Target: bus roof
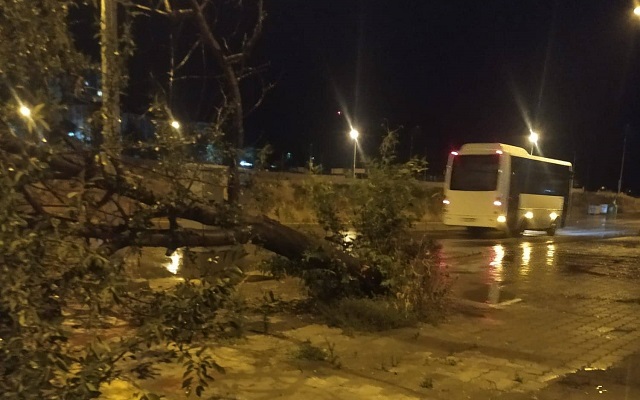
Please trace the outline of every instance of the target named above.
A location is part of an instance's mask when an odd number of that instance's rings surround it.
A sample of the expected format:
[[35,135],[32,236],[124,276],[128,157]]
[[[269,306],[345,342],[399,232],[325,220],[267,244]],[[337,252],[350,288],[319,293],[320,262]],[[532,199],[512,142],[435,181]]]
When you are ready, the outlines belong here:
[[501,151],[506,154],[519,157],[550,163],[571,167],[571,163],[566,161],[531,155],[523,148],[515,146],[499,143],[467,143],[462,146],[458,152],[460,155],[481,154],[492,154]]

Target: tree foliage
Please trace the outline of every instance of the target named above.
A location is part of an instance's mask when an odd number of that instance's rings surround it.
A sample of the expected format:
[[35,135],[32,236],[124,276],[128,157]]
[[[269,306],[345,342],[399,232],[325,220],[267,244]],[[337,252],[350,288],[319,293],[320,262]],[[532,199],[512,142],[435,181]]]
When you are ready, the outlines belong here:
[[98,326],[101,313],[110,303],[109,289],[119,281],[118,267],[77,236],[78,223],[43,216],[29,217],[20,211],[25,209],[24,199],[19,194],[24,183],[40,173],[37,166],[19,171],[0,162],[1,177],[0,186],[2,208],[0,216],[0,373],[3,377],[0,388],[6,398],[91,398],[101,383],[112,377],[113,368],[101,368],[104,358],[112,357],[99,349],[79,350],[71,341],[71,329],[63,323],[72,318],[81,318],[80,325],[87,327]]
[[[60,111],[71,94],[79,92],[84,85],[83,73],[91,67],[87,57],[77,50],[68,27],[68,18],[70,10],[77,3],[72,0],[39,0],[27,1],[1,0],[0,5],[0,37],[4,41],[0,48],[0,117],[4,123],[17,128],[26,127],[31,133],[62,122]],[[17,112],[23,106],[33,108],[31,117],[26,119]]]
[[[200,396],[213,376],[224,372],[204,345],[216,337],[238,334],[236,321],[226,310],[236,280],[231,276],[197,276],[165,289],[141,288],[124,267],[122,253],[146,246],[166,248],[167,256],[186,247],[236,245],[251,242],[309,267],[304,274],[344,296],[357,292],[368,295],[393,292],[409,284],[410,276],[394,273],[404,261],[412,262],[411,254],[423,256],[422,250],[405,251],[401,245],[413,217],[407,210],[411,197],[399,183],[410,173],[382,157],[369,183],[358,183],[370,196],[357,197],[362,209],[345,223],[328,204],[320,216],[335,219],[328,226],[336,238],[350,224],[360,233],[351,244],[334,246],[262,217],[247,216],[235,204],[213,198],[207,185],[211,183],[203,166],[191,163],[192,155],[181,145],[197,139],[197,132],[170,126],[170,109],[158,105],[153,111],[158,134],[152,147],[154,156],[150,161],[107,152],[68,137],[61,123],[64,108],[77,99],[74,89],[83,72],[94,68],[75,47],[68,29],[68,12],[76,2],[69,0],[0,0],[0,94],[5,108],[0,109],[0,368],[2,398],[82,399],[99,397],[107,384],[119,379],[140,387],[141,380],[157,376],[157,363],[171,361],[184,365],[183,389]],[[202,36],[221,34],[211,24],[224,19],[202,1],[166,1],[125,2],[132,8],[178,18],[194,18]],[[232,151],[236,149],[246,105],[239,96],[223,96],[218,112],[224,122],[210,126],[208,133],[224,138]],[[260,0],[243,24],[255,27],[239,42],[243,57],[224,48],[221,67],[230,68],[240,80],[248,73],[246,51],[253,49],[264,15]],[[248,2],[210,2],[235,7],[241,16]],[[32,115],[19,115],[20,102],[32,106]],[[184,223],[187,219],[206,225],[207,229],[192,229]],[[155,398],[140,388],[140,398]],[[386,247],[385,234],[393,245]]]
[[0,69],[6,84],[19,91],[35,96],[47,93],[47,101],[59,90],[56,84],[61,80],[66,79],[73,85],[76,79],[81,79],[83,70],[89,66],[87,58],[76,49],[73,38],[68,28],[68,19],[70,8],[75,6],[77,2],[72,0],[1,0],[0,5],[0,36],[5,42],[0,48]]
[[[2,398],[84,399],[99,397],[102,385],[115,379],[128,380],[137,384],[136,378],[154,377],[154,363],[160,360],[173,360],[185,365],[184,388],[201,393],[211,377],[206,370],[225,371],[203,349],[202,340],[235,332],[234,324],[218,314],[228,301],[233,285],[229,278],[187,280],[165,291],[144,290],[135,287],[121,264],[114,261],[112,248],[87,239],[87,195],[70,191],[69,198],[78,200],[67,205],[68,216],[28,212],[29,207],[24,195],[28,182],[41,179],[47,173],[43,164],[36,162],[28,168],[19,170],[2,162],[0,185],[0,367]],[[113,327],[114,318],[129,327],[121,340],[115,342],[106,338]],[[146,348],[155,348],[155,353],[147,353]]]
[[[158,105],[153,111],[158,134],[151,148],[155,157],[144,161],[91,146],[69,137],[61,124],[64,108],[78,99],[72,84],[86,71],[94,68],[74,46],[69,34],[67,14],[74,1],[18,0],[1,2],[0,17],[6,19],[0,31],[0,48],[3,78],[0,84],[4,108],[0,110],[0,364],[0,391],[4,398],[82,399],[99,397],[108,383],[122,379],[139,388],[140,399],[158,398],[140,387],[141,380],[156,377],[158,362],[172,362],[184,365],[182,389],[201,397],[209,381],[225,370],[215,362],[205,345],[216,338],[238,334],[237,318],[228,309],[229,297],[237,280],[230,276],[195,276],[167,289],[142,288],[123,265],[123,252],[146,246],[166,248],[168,256],[185,247],[228,246],[251,242],[294,260],[310,248],[322,248],[324,244],[266,218],[245,216],[238,207],[212,196],[207,168],[192,162],[192,155],[182,146],[200,133],[170,126],[170,109]],[[217,110],[225,122],[209,125],[207,134],[225,138],[231,150],[236,147],[232,136],[220,135],[229,129],[227,115],[239,116],[237,97],[228,103],[225,97]],[[325,251],[354,274],[363,268],[361,261],[327,246]],[[173,7],[170,15],[191,18],[203,9],[187,5],[182,11]],[[16,31],[27,37],[33,34],[33,42],[21,41],[13,48]],[[188,228],[186,219],[207,225],[207,230]],[[224,2],[240,12],[245,8],[243,2]],[[31,115],[19,113],[20,102],[31,107]],[[247,63],[232,64],[238,73]],[[146,7],[148,13],[162,8]]]
[[[96,68],[76,49],[69,28],[69,11],[79,2],[60,0],[0,1],[0,129],[0,327],[0,390],[3,398],[84,399],[99,397],[105,384],[119,378],[137,386],[141,379],[156,376],[156,363],[169,360],[183,364],[185,369],[183,388],[200,396],[215,372],[224,373],[203,344],[204,339],[232,334],[237,330],[220,311],[228,300],[234,284],[229,277],[199,277],[160,291],[136,287],[118,255],[123,249],[149,244],[167,247],[170,253],[193,242],[229,244],[248,237],[224,204],[216,204],[192,190],[198,179],[197,168],[184,168],[190,157],[183,151],[164,152],[154,163],[143,163],[113,154],[106,158],[96,149],[68,137],[61,125],[65,107],[79,100],[77,89],[84,86],[84,73]],[[237,232],[216,232],[205,238],[180,228],[179,217],[189,217],[222,227],[237,227]],[[175,130],[161,125],[157,147],[172,148],[182,141]],[[153,219],[166,219],[169,228],[158,228]],[[28,107],[32,113],[20,113],[20,106]],[[140,390],[142,398],[154,397]]]
[[[310,251],[299,261],[276,261],[272,267],[276,275],[288,274],[303,278],[312,296],[322,301],[334,302],[344,298],[382,296],[390,300],[398,310],[415,315],[419,318],[429,318],[441,314],[450,285],[446,268],[439,255],[439,246],[431,240],[417,238],[411,229],[426,209],[415,204],[424,200],[426,191],[415,178],[426,168],[425,160],[413,159],[405,163],[397,163],[395,149],[398,142],[397,131],[387,131],[380,146],[380,155],[367,164],[368,179],[364,180],[354,180],[347,188],[328,183],[313,183],[310,189],[318,221],[326,230],[328,238],[336,245],[363,262],[367,267],[366,279],[362,279],[361,273],[355,274],[339,260],[334,259],[327,261],[322,254]],[[337,202],[338,198],[343,199],[345,205]]]

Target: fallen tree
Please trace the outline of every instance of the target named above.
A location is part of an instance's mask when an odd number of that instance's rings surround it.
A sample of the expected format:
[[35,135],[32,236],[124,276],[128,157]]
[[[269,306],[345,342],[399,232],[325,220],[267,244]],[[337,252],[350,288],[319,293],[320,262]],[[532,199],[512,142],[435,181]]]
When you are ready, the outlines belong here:
[[[58,318],[69,311],[69,304],[85,297],[89,310],[77,310],[79,316],[91,310],[100,316],[117,311],[117,315],[133,313],[130,322],[141,327],[142,333],[122,343],[117,352],[135,357],[143,346],[174,343],[180,351],[170,350],[170,356],[190,359],[201,352],[193,347],[194,341],[227,332],[217,312],[227,305],[230,291],[229,282],[203,279],[198,283],[188,279],[169,291],[132,291],[127,286],[127,277],[117,264],[108,262],[119,250],[128,247],[164,247],[169,255],[180,247],[211,247],[253,243],[287,259],[287,263],[273,270],[301,278],[307,285],[312,296],[329,304],[343,299],[384,297],[382,309],[398,310],[404,321],[418,321],[441,307],[449,286],[442,263],[438,261],[437,248],[431,241],[413,241],[408,230],[417,216],[407,212],[415,198],[410,177],[422,167],[421,163],[395,164],[393,152],[398,136],[393,131],[384,138],[382,159],[370,166],[370,178],[353,191],[357,212],[351,220],[343,220],[332,201],[337,195],[324,185],[311,188],[308,194],[317,207],[319,221],[331,235],[326,239],[308,235],[261,215],[248,215],[233,204],[213,201],[191,190],[199,175],[188,168],[179,168],[183,160],[170,158],[143,162],[132,158],[111,156],[51,131],[45,141],[16,136],[9,128],[0,126],[0,165],[3,177],[2,188],[8,195],[7,216],[0,223],[9,234],[2,242],[9,244],[0,256],[0,260],[19,260],[15,268],[5,268],[8,272],[20,270],[3,290],[2,298],[24,292],[26,297],[0,306],[0,334],[8,327],[10,340],[20,340],[21,304],[31,304],[34,319]],[[94,376],[90,388],[120,376],[119,371]],[[45,342],[51,335],[67,339],[55,324],[52,332],[46,324]],[[111,358],[98,362],[113,366],[121,359],[110,350],[104,352]],[[30,281],[35,270],[38,284],[25,292],[23,277]],[[348,244],[343,236],[349,226],[358,231]],[[204,229],[187,228],[186,220],[204,224]],[[144,377],[150,362],[140,360]],[[197,361],[202,365],[215,365],[209,358]],[[346,303],[357,308],[371,305],[357,303]],[[16,356],[11,356],[5,365],[13,365]],[[201,388],[208,377],[199,376]],[[22,252],[20,257],[15,256],[14,247]],[[49,261],[32,263],[38,257]]]
[[[185,381],[189,388],[195,372],[219,366],[209,358],[199,358],[201,351],[194,340],[224,333],[218,312],[226,303],[230,292],[229,283],[214,283],[204,279],[199,283],[187,281],[166,292],[130,290],[127,276],[114,258],[119,250],[129,247],[164,247],[168,255],[183,247],[210,247],[253,243],[295,263],[309,260],[310,252],[317,267],[339,262],[362,293],[373,295],[384,291],[378,271],[329,241],[308,235],[260,215],[246,215],[229,203],[212,202],[191,192],[190,172],[183,170],[172,176],[159,161],[155,172],[147,163],[142,168],[137,160],[124,157],[112,158],[70,139],[58,140],[50,133],[46,142],[21,138],[0,125],[0,162],[3,204],[0,264],[3,280],[0,296],[0,349],[1,373],[8,378],[0,389],[7,393],[21,393],[25,384],[35,379],[24,362],[34,357],[50,357],[41,366],[53,370],[51,378],[33,386],[33,396],[50,393],[63,398],[90,398],[100,393],[99,386],[115,378],[124,379],[129,376],[115,367],[122,357],[137,357],[136,375],[152,376],[152,358],[139,356],[146,346],[163,346],[174,342],[177,349],[157,353],[166,358],[184,357],[186,370]],[[61,326],[63,314],[67,318],[79,318],[89,324],[96,318],[99,322],[106,315],[117,315],[140,327],[136,334],[114,346],[87,349],[98,358],[90,363],[85,352],[66,346],[73,334]],[[192,389],[201,393],[208,376],[199,376]],[[181,223],[186,220],[200,222],[206,229],[188,228]],[[59,385],[54,383],[70,374],[75,383]],[[69,372],[73,363],[84,364],[76,375]],[[101,373],[85,376],[87,370],[100,369]]]
[[[234,223],[229,222],[231,212],[221,204],[213,204],[189,191],[190,181],[181,184],[179,177],[164,176],[158,171],[136,168],[137,160],[122,158],[106,160],[76,141],[67,139],[56,146],[38,143],[30,143],[10,134],[6,128],[0,138],[0,145],[9,169],[15,171],[14,176],[20,183],[17,188],[21,192],[30,208],[26,213],[32,217],[45,215],[51,218],[71,219],[66,211],[74,207],[74,196],[84,192],[88,215],[105,217],[84,222],[84,228],[78,234],[85,237],[104,240],[111,252],[132,245],[153,247],[216,246],[252,242],[287,258],[298,259],[309,249],[320,248],[343,261],[355,271],[361,267],[360,263],[342,252],[335,251],[334,246],[279,223],[265,216],[247,216],[234,214]],[[42,176],[35,180],[21,174],[25,162],[40,163],[37,167]],[[180,218],[210,226],[207,230],[182,228],[177,222]],[[168,229],[158,229],[151,226],[150,219],[167,218],[171,223]],[[139,222],[133,223],[137,214],[144,214],[146,226],[141,227]],[[84,187],[63,184],[62,179],[72,182],[85,181]],[[117,213],[114,224],[107,224],[106,217],[113,216],[114,206]],[[179,200],[174,196],[178,193],[183,195]],[[133,212],[124,211],[133,207]],[[45,211],[52,208],[59,211]]]
[[[220,203],[212,203],[190,192],[189,187],[193,182],[182,176],[164,177],[159,167],[155,170],[137,168],[138,160],[123,158],[105,160],[76,141],[68,139],[55,144],[27,142],[5,131],[0,137],[0,146],[6,160],[12,160],[8,167],[18,172],[26,160],[38,161],[39,179],[21,179],[17,188],[31,209],[25,213],[35,219],[45,216],[83,225],[77,232],[79,237],[101,239],[104,255],[109,256],[126,246],[167,247],[169,255],[179,247],[208,247],[252,243],[291,260],[300,260],[308,251],[320,251],[327,257],[344,263],[350,273],[362,281],[366,293],[375,293],[372,280],[378,279],[370,275],[371,270],[362,262],[336,247],[335,243],[316,238],[284,225],[265,216],[242,215],[236,210]],[[84,216],[70,217],[68,211],[76,206],[76,196],[80,196],[86,208]],[[208,229],[185,228],[178,223],[179,219],[192,221],[207,225]],[[151,220],[169,220],[169,228],[158,229]],[[84,186],[73,185],[69,182],[84,182]]]
[[[228,304],[233,282],[223,279],[186,279],[171,288],[155,291],[134,286],[116,254],[126,247],[163,247],[170,254],[182,247],[210,247],[254,243],[288,260],[286,272],[302,278],[310,287],[324,281],[332,288],[346,286],[339,294],[370,297],[389,293],[409,307],[421,300],[431,276],[430,246],[410,246],[405,234],[411,220],[404,214],[409,200],[406,184],[411,174],[384,176],[367,190],[372,195],[353,224],[362,234],[354,245],[345,246],[340,236],[344,224],[324,224],[333,235],[329,240],[308,235],[261,215],[250,215],[238,205],[237,159],[243,136],[243,116],[262,101],[261,94],[251,107],[244,103],[240,83],[260,70],[248,66],[247,60],[262,29],[264,14],[261,0],[236,2],[147,0],[120,3],[166,17],[192,22],[201,37],[171,72],[170,90],[179,65],[184,65],[199,45],[212,53],[221,74],[214,119],[202,133],[171,127],[171,105],[154,104],[151,109],[157,134],[146,143],[122,142],[123,150],[143,150],[150,160],[128,157],[94,140],[83,142],[69,137],[63,116],[67,102],[90,101],[83,74],[95,67],[74,48],[74,41],[68,29],[69,10],[80,3],[72,0],[35,0],[27,2],[0,0],[0,77],[2,81],[0,115],[0,340],[0,390],[6,398],[83,399],[99,397],[104,384],[122,378],[138,386],[138,380],[153,377],[155,363],[169,359],[183,363],[185,373],[182,388],[201,396],[211,370],[224,371],[208,354],[203,340],[226,334],[232,324],[221,312]],[[200,182],[198,167],[185,144],[220,143],[229,172],[229,201],[218,200],[192,189]],[[128,329],[119,340],[107,340],[105,332],[114,318],[124,320]],[[327,223],[333,208],[325,202],[320,209],[320,220]],[[100,115],[94,119],[116,125],[115,115]],[[218,16],[241,15],[239,26]],[[191,229],[184,221],[200,222],[205,229]],[[402,171],[390,167],[388,156],[381,171]],[[140,389],[140,399],[156,398]],[[321,298],[335,300],[329,290]],[[93,126],[93,132],[101,133],[101,126]],[[15,36],[31,39],[15,41]]]
[[[187,280],[163,291],[132,288],[123,265],[111,256],[124,247],[162,246],[170,253],[183,246],[212,246],[253,242],[295,260],[311,248],[322,248],[327,245],[263,217],[244,215],[236,204],[238,190],[237,149],[242,147],[244,115],[261,102],[261,95],[252,105],[245,103],[240,84],[260,72],[246,61],[262,29],[262,2],[148,1],[121,2],[120,7],[137,8],[164,19],[169,26],[175,20],[191,22],[202,38],[186,51],[174,51],[184,59],[174,64],[172,51],[170,81],[165,90],[170,94],[181,68],[186,65],[197,46],[212,52],[224,79],[218,80],[220,71],[203,71],[202,80],[219,82],[211,110],[214,117],[205,132],[177,131],[171,126],[172,104],[155,103],[151,109],[157,136],[146,144],[121,142],[125,151],[143,145],[155,161],[144,163],[119,153],[115,148],[99,144],[102,128],[87,117],[86,124],[93,124],[89,143],[69,138],[69,121],[63,121],[66,107],[74,103],[100,105],[99,93],[85,82],[87,72],[97,68],[75,48],[69,28],[71,11],[80,6],[89,15],[98,10],[89,3],[70,0],[37,0],[26,2],[0,1],[0,100],[0,312],[0,390],[5,398],[84,399],[99,397],[106,383],[122,378],[137,387],[140,399],[156,398],[139,387],[138,380],[153,377],[155,363],[169,359],[183,364],[185,371],[182,389],[200,396],[211,377],[208,371],[222,372],[200,340],[226,333],[229,322],[220,313],[230,297],[230,281]],[[230,202],[213,202],[209,197],[196,195],[191,188],[197,178],[185,165],[190,160],[183,147],[193,143],[219,143],[230,172]],[[126,320],[129,331],[119,341],[105,339],[114,317]],[[117,63],[124,65],[125,54],[130,54],[131,37],[126,36],[114,47],[113,37],[103,36],[103,42],[119,50]],[[327,247],[328,257],[338,257],[356,273],[363,268],[358,260]],[[103,113],[92,119],[117,125],[118,116]],[[194,230],[181,225],[184,219],[202,223],[210,228]],[[242,29],[227,23],[231,14],[243,20]],[[218,13],[225,13],[224,23],[218,30]],[[106,73],[124,73],[124,69],[110,69]],[[116,51],[105,51],[104,56],[116,56]],[[113,143],[115,138],[106,136],[104,143]],[[112,94],[125,89],[116,87]]]

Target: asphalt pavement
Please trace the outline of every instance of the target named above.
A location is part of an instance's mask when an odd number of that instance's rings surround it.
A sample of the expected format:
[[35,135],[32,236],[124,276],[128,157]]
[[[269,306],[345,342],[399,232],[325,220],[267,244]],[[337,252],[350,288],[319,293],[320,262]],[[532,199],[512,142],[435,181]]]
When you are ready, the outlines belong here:
[[[569,218],[566,224],[563,228],[557,230],[556,237],[586,237],[597,238],[627,236],[640,235],[640,215],[636,214],[602,215],[588,215],[584,214]],[[419,236],[425,234],[437,239],[454,238],[471,238],[464,227],[445,226],[441,221],[420,222],[414,229]],[[483,238],[497,239],[504,238],[504,234],[498,231],[486,233]],[[544,232],[526,231],[524,235],[530,237],[541,236],[546,236]]]

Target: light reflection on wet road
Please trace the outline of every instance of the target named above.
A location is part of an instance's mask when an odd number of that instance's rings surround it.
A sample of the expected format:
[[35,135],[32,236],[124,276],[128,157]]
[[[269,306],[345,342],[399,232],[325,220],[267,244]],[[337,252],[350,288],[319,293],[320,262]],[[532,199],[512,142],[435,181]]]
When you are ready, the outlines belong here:
[[544,297],[545,287],[561,287],[579,283],[581,279],[580,273],[603,276],[610,275],[611,270],[601,270],[612,265],[618,266],[633,263],[640,263],[640,250],[622,256],[620,244],[611,247],[612,240],[605,240],[610,237],[622,235],[619,230],[595,230],[590,236],[588,229],[572,229],[554,237],[543,235],[527,236],[520,238],[502,238],[498,235],[493,235],[480,239],[469,239],[464,233],[456,232],[438,240],[442,246],[442,256],[456,280],[454,291],[457,296],[469,300],[492,304],[497,304],[516,299],[531,298],[540,299]]
[[[575,229],[563,232],[555,237],[541,235],[519,238],[502,238],[497,235],[479,239],[470,239],[461,232],[451,232],[438,240],[442,246],[441,255],[456,280],[453,286],[453,293],[463,317],[457,320],[456,334],[494,352],[503,352],[510,357],[515,353],[524,360],[530,358],[543,364],[558,376],[584,369],[596,396],[602,396],[606,389],[596,372],[605,370],[621,363],[640,350],[640,236],[637,225],[620,229]],[[640,398],[636,396],[626,397],[615,396],[610,398]],[[556,399],[562,397],[539,397]]]

